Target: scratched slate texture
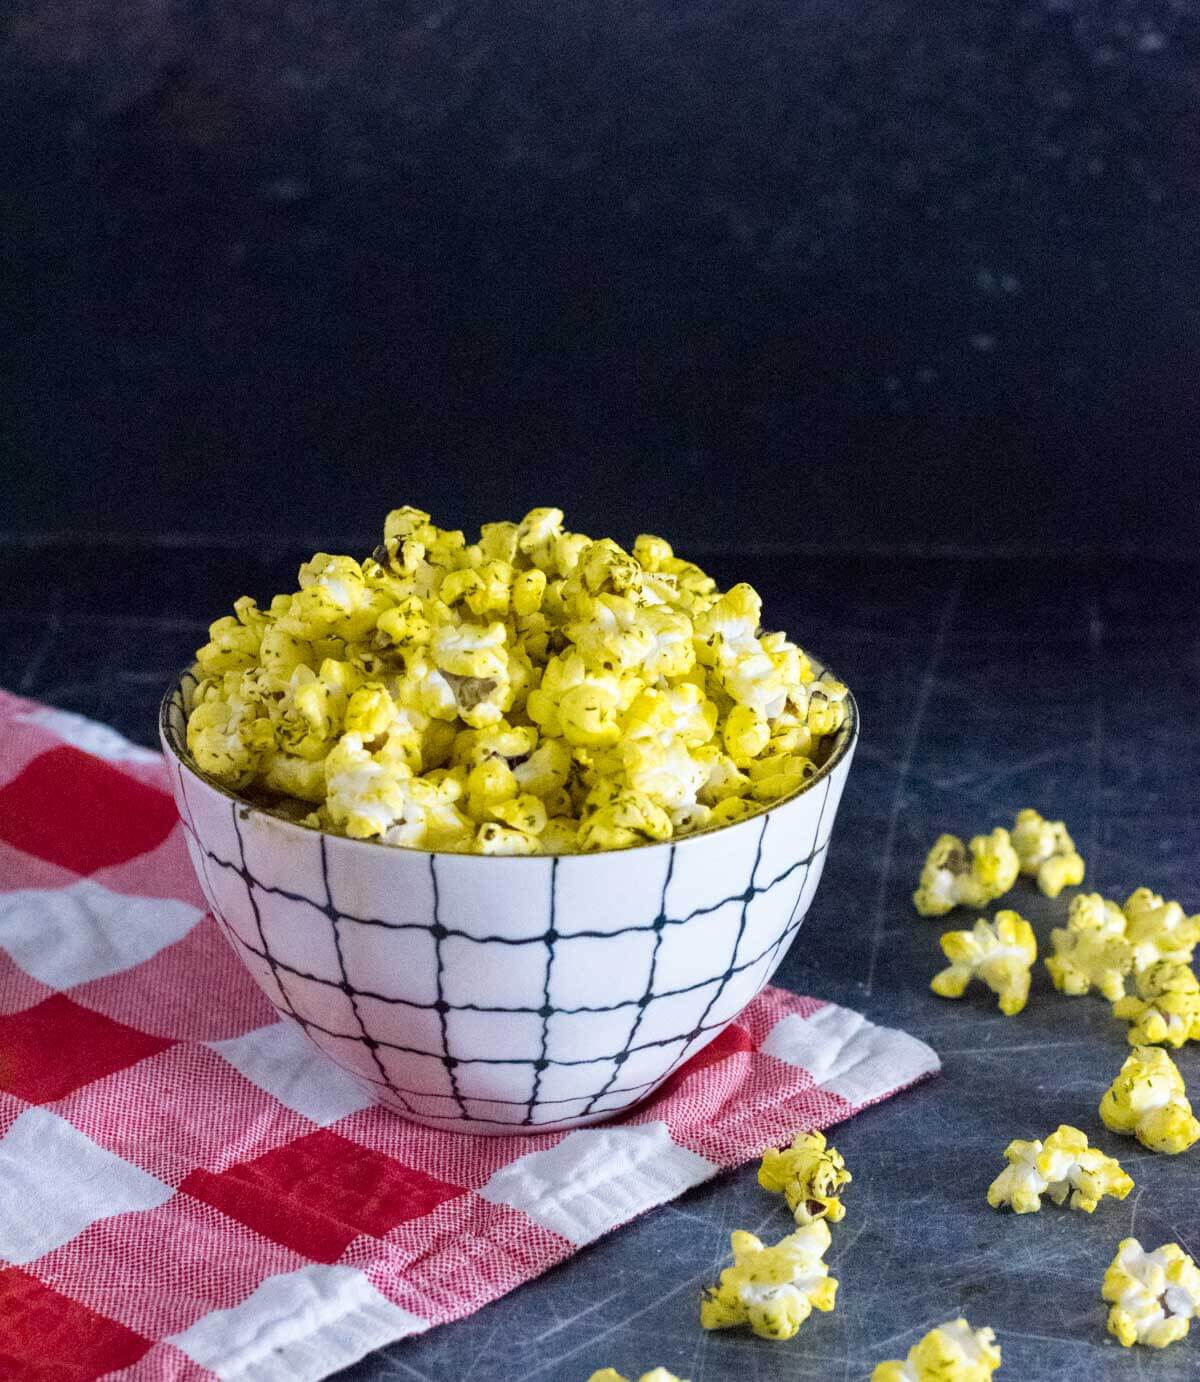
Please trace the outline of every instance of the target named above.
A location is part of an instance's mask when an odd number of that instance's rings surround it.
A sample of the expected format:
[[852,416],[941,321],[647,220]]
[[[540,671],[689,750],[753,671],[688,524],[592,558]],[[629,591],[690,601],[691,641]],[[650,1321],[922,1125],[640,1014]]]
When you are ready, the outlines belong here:
[[[825,657],[850,681],[862,707],[863,737],[838,820],[832,856],[808,921],[777,977],[786,987],[836,1000],[928,1040],[945,1062],[942,1077],[844,1125],[835,1138],[855,1176],[829,1261],[841,1284],[838,1311],[813,1320],[786,1346],[697,1329],[696,1296],[724,1265],[728,1232],[739,1226],[773,1239],[789,1230],[786,1208],[757,1188],[752,1168],[724,1177],[587,1248],[563,1266],[469,1319],[377,1354],[342,1374],[344,1382],[420,1379],[484,1382],[581,1381],[608,1363],[633,1376],[659,1363],[696,1382],[866,1379],[875,1360],[903,1354],[925,1328],[961,1312],[998,1331],[1006,1376],[1021,1382],[1089,1382],[1106,1377],[1178,1382],[1200,1376],[1200,1338],[1156,1356],[1124,1352],[1106,1336],[1098,1283],[1119,1239],[1133,1232],[1149,1246],[1174,1238],[1200,1257],[1199,1152],[1173,1159],[1152,1156],[1102,1130],[1095,1107],[1128,1047],[1101,1000],[1058,998],[1039,970],[1027,1012],[1003,1019],[984,992],[950,1004],[927,992],[945,923],[917,920],[908,901],[923,850],[942,828],[968,833],[1004,822],[1027,803],[1066,817],[1089,864],[1088,885],[1120,898],[1143,882],[1200,910],[1200,723],[1200,565],[828,560],[818,566],[722,558],[719,575],[745,575],[763,588],[769,617]],[[160,689],[201,637],[205,620],[245,590],[264,598],[285,583],[298,554],[275,546],[250,558],[204,546],[123,548],[0,546],[0,684],[108,721],[148,745]],[[1130,1170],[1138,1185],[1128,1200],[1088,1217],[1050,1210],[1018,1221],[987,1209],[983,1196],[1009,1137],[1043,1135],[1063,1120],[1081,1126]],[[1043,937],[1067,909],[1022,885],[1013,900]],[[1200,1091],[1200,1049],[1179,1054],[1183,1075]]]

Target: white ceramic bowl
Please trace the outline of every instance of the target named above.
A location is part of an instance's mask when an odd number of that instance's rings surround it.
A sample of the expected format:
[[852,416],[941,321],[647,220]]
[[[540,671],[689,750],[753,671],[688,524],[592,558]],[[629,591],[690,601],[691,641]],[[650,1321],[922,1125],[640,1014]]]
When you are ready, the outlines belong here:
[[802,790],[759,815],[712,832],[620,851],[557,857],[497,857],[422,851],[345,838],[292,824],[242,801],[198,769],[186,749],[186,708],[194,681],[186,673],[164,698],[159,729],[193,864],[212,911],[242,962],[280,1012],[297,1021],[326,1056],[364,1082],[381,1103],[418,1122],[472,1133],[512,1133],[576,1127],[610,1118],[640,1101],[723,1029],[770,980],[808,911],[824,865],[830,834],[857,740],[855,704],[826,764]]

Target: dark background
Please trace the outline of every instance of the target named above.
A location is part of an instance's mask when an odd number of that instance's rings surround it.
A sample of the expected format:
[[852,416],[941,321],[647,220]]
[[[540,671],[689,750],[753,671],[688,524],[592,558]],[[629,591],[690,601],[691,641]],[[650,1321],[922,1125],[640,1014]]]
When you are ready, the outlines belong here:
[[106,534],[120,542],[287,539],[328,548],[371,540],[387,507],[413,501],[457,526],[558,502],[573,526],[626,539],[649,525],[694,551],[797,550],[1188,555],[1200,539],[1196,469],[1200,142],[1198,10],[1186,0],[697,0],[450,3],[444,0],[17,0],[0,53],[1,535]]
[[[731,1227],[781,1234],[748,1167],[640,1220],[474,1317],[363,1361],[346,1378],[571,1382],[610,1362],[634,1377],[659,1362],[698,1382],[828,1382],[905,1350],[925,1324],[961,1313],[998,1329],[1008,1376],[1030,1382],[1127,1378],[1132,1362],[1104,1332],[1098,1280],[1120,1237],[1179,1242],[1200,1258],[1194,1163],[1104,1141],[1139,1181],[1130,1200],[1086,1216],[1044,1212],[1018,1228],[982,1206],[1004,1142],[1070,1122],[1096,1133],[1095,1104],[1128,1048],[1102,1003],[1055,1001],[1039,965],[1029,1010],[1010,1022],[984,993],[946,1004],[928,994],[942,928],[913,921],[909,894],[935,835],[991,828],[1028,804],[1067,821],[1087,861],[1089,887],[1118,898],[1144,883],[1198,911],[1196,842],[1200,837],[1200,488],[1194,456],[1200,328],[1200,4],[1195,0],[479,0],[9,0],[0,47],[0,686],[104,721],[151,746],[160,695],[235,596],[286,590],[306,553],[373,546],[384,511],[407,500],[464,526],[558,501],[574,527],[627,539],[648,526],[761,589],[770,615],[853,686],[864,726],[822,889],[777,981],[928,1039],[945,1062],[939,1080],[838,1127],[855,1192],[831,1258],[844,1301],[791,1346],[697,1331],[694,1299],[720,1269]],[[1160,1382],[1196,1382],[1194,1343],[1153,1360]],[[1016,893],[1046,944],[1067,906]],[[1193,1097],[1200,1086],[1200,1048],[1177,1053]]]

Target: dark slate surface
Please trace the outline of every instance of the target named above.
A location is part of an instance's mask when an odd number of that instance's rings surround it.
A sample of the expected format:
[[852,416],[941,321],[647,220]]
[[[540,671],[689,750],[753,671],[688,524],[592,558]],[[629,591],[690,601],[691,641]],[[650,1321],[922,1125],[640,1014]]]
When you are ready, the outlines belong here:
[[195,532],[366,533],[399,498],[435,508],[451,525],[558,501],[585,532],[633,528],[647,512],[692,546],[817,543],[838,546],[1194,550],[1200,531],[1192,458],[1200,392],[1185,386],[1200,344],[1197,137],[1200,13],[1188,0],[560,0],[10,0],[0,47],[0,529]]
[[[811,1320],[790,1345],[699,1331],[697,1293],[723,1265],[729,1230],[743,1226],[770,1238],[788,1231],[786,1209],[757,1189],[752,1169],[727,1176],[582,1251],[569,1263],[469,1319],[390,1349],[343,1374],[356,1382],[402,1379],[572,1382],[609,1363],[634,1376],[660,1363],[697,1382],[862,1380],[878,1358],[902,1354],[924,1329],[961,1311],[999,1332],[1007,1377],[1023,1382],[1093,1382],[1098,1378],[1195,1379],[1200,1338],[1155,1357],[1126,1355],[1105,1333],[1098,1284],[1119,1238],[1135,1232],[1147,1246],[1174,1239],[1200,1257],[1199,1151],[1174,1159],[1153,1156],[1101,1129],[1095,1106],[1128,1049],[1104,1002],[1057,998],[1039,968],[1027,1012],[1006,1021],[983,992],[951,1004],[927,992],[942,924],[916,919],[907,901],[923,851],[940,829],[970,832],[1004,822],[1027,803],[1065,816],[1089,864],[1088,885],[1120,898],[1143,882],[1199,910],[1200,566],[829,561],[723,562],[722,575],[747,575],[762,586],[771,615],[850,679],[863,711],[863,738],[841,810],[830,863],[809,919],[777,977],[789,988],[834,999],[927,1039],[943,1057],[942,1077],[838,1128],[835,1139],[855,1175],[830,1259],[842,1287],[837,1312]],[[148,744],[161,687],[202,636],[204,620],[245,590],[266,597],[286,582],[296,554],[275,549],[251,560],[207,549],[161,552],[72,547],[59,550],[0,548],[0,684],[109,721]],[[1138,1187],[1124,1204],[1106,1204],[1090,1218],[1053,1210],[1020,1221],[988,1210],[983,1196],[1009,1137],[1043,1135],[1063,1120],[1080,1125],[1132,1172]],[[1047,902],[1023,884],[1013,900],[1045,937],[1067,901]],[[1179,1055],[1184,1075],[1200,1093],[1200,1049]]]

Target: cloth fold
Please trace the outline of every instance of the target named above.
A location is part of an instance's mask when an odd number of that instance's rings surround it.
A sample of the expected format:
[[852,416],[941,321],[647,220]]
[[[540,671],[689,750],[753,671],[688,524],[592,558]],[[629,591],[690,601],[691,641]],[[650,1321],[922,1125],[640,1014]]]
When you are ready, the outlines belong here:
[[277,1016],[223,940],[193,878],[160,757],[85,719],[0,692],[0,1320],[0,1377],[17,1382],[63,1377],[167,1382],[297,1382],[325,1377],[378,1347],[470,1313],[568,1257],[584,1244],[805,1129],[827,1127],[937,1071],[938,1059],[922,1042],[831,1004],[769,988],[642,1106],[616,1124],[524,1137],[475,1138],[411,1125],[371,1103],[369,1094]]

